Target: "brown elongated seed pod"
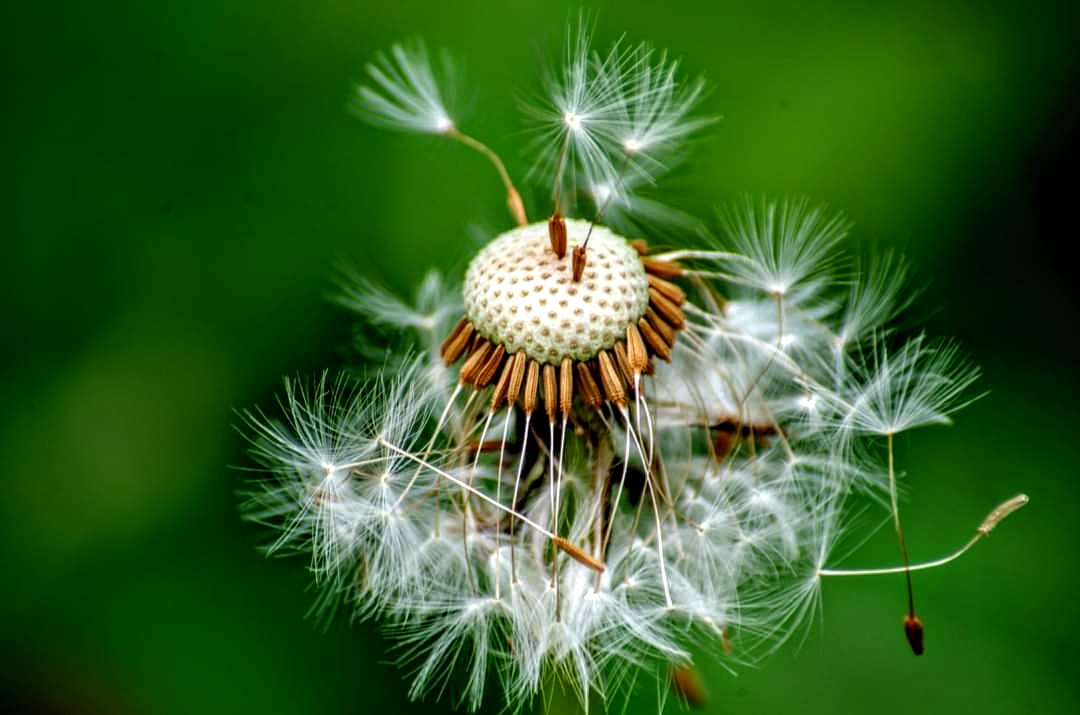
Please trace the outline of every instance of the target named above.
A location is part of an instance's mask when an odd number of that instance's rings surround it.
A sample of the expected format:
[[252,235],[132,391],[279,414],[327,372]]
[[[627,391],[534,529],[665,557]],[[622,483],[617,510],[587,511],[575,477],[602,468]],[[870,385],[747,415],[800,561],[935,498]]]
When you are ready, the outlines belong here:
[[603,397],[588,364],[580,362],[576,364],[578,375],[578,385],[579,391],[587,405],[595,409],[599,409],[603,402]]
[[543,367],[544,398],[545,408],[549,422],[554,423],[556,413],[559,404],[558,395],[558,389],[556,377],[556,370],[554,366],[546,363]]
[[645,256],[648,252],[647,242],[643,239],[634,239],[627,242],[637,252],[639,256]]
[[561,413],[564,417],[570,413],[573,401],[573,362],[568,356],[562,360],[559,372],[559,404]]
[[466,356],[471,356],[485,340],[474,328],[473,334],[466,352]]
[[604,391],[608,400],[620,407],[626,407],[626,392],[621,375],[613,360],[607,351],[601,351],[598,355],[599,372]]
[[484,454],[500,452],[503,448],[501,440],[487,440],[483,442],[471,441],[467,446],[466,454],[486,453]]
[[567,250],[567,234],[565,222],[561,213],[556,210],[549,219],[548,224],[549,239],[553,251],[558,258],[564,258]]
[[524,381],[526,364],[527,359],[524,351],[518,351],[514,356],[507,361],[507,367],[510,371],[510,378],[507,390],[506,399],[507,404],[512,405],[517,402]]
[[634,382],[634,373],[630,366],[629,360],[625,345],[622,341],[616,341],[614,348],[615,358],[620,370],[628,386],[632,390]]
[[650,307],[646,309],[645,318],[649,323],[661,336],[667,344],[674,345],[675,339],[675,330],[665,321]]
[[644,371],[648,360],[648,354],[640,332],[634,323],[627,323],[627,354],[630,367],[634,375],[639,374]]
[[664,279],[678,278],[684,274],[684,269],[676,263],[672,262],[646,258],[642,258],[642,263],[647,273],[657,276]]
[[527,225],[528,221],[523,201],[519,193],[515,188],[511,187],[508,191],[507,198],[507,205],[510,212],[519,226],[523,226]]
[[481,389],[485,387],[491,382],[503,361],[505,354],[505,347],[498,344],[476,376],[475,386]]
[[459,375],[460,382],[464,384],[473,384],[476,376],[486,361],[488,357],[492,347],[491,343],[485,339],[480,338],[480,342],[478,342],[461,369]]
[[925,644],[924,627],[920,619],[914,613],[910,613],[905,616],[904,623],[904,629],[906,637],[913,653],[917,656],[922,655],[925,649]]
[[655,289],[667,298],[678,305],[680,305],[685,302],[686,298],[685,292],[677,285],[654,275],[647,275],[647,279],[650,287]]
[[676,304],[665,297],[659,291],[654,288],[650,287],[649,291],[650,305],[671,325],[676,328],[684,328],[685,322],[681,308]]
[[587,263],[587,250],[584,245],[574,247],[572,254],[572,278],[574,282],[580,282]]
[[583,550],[562,537],[556,536],[552,540],[556,547],[578,562],[599,573],[603,573],[605,569],[604,564],[596,560]]
[[670,362],[671,352],[671,346],[663,340],[662,336],[654,330],[645,318],[638,320],[638,328],[645,342],[649,347],[652,352],[666,362]]
[[523,409],[526,415],[530,415],[536,407],[540,368],[539,363],[534,360],[528,362],[524,387],[523,404]]
[[709,701],[708,693],[700,675],[692,665],[684,665],[682,666],[672,666],[670,673],[671,682],[676,694],[682,698],[688,706],[697,709],[705,708]]
[[497,382],[491,397],[491,410],[497,410],[505,402],[510,402],[506,399],[509,384],[511,379],[512,365],[512,360],[506,360],[504,364]]
[[455,362],[465,350],[468,345],[473,332],[473,326],[466,316],[459,321],[454,328],[442,343],[440,349],[440,354],[445,364],[449,366]]

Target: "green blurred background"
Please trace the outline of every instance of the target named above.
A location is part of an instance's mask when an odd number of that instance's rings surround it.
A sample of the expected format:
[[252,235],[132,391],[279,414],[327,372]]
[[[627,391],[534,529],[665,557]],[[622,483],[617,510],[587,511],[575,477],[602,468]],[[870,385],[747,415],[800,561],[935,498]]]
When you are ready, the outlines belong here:
[[[8,3],[0,13],[4,127],[0,231],[4,335],[0,453],[7,464],[0,537],[0,706],[38,712],[425,712],[437,705],[407,703],[407,683],[374,625],[338,621],[325,633],[303,615],[312,598],[301,560],[265,560],[253,550],[261,535],[237,517],[245,445],[233,429],[233,408],[269,403],[281,376],[340,366],[348,358],[349,319],[324,300],[336,266],[349,261],[372,279],[408,293],[430,265],[459,272],[471,251],[470,226],[491,232],[507,225],[497,178],[477,155],[428,139],[380,133],[345,112],[350,86],[373,51],[418,34],[462,58],[471,110],[461,125],[500,149],[518,176],[529,163],[518,109],[578,2],[434,4],[191,0],[183,3]],[[885,5],[854,3],[595,2],[602,43],[623,34],[670,48],[714,84],[707,110],[724,116],[671,187],[673,201],[703,215],[741,193],[805,194],[848,212],[861,246],[898,247],[915,261],[915,283],[926,285],[913,311],[936,334],[957,336],[983,369],[988,396],[961,414],[955,427],[912,434],[899,456],[912,490],[904,514],[914,557],[934,557],[960,543],[996,501],[1024,489],[1033,503],[956,566],[916,577],[929,652],[916,660],[902,642],[902,584],[890,578],[826,583],[823,623],[764,663],[731,676],[707,658],[703,666],[715,713],[822,712],[1074,712],[1080,691],[1077,538],[1076,336],[1077,291],[1065,248],[1075,237],[1078,15],[1074,4],[913,1]],[[852,562],[893,563],[895,546],[883,529]]]

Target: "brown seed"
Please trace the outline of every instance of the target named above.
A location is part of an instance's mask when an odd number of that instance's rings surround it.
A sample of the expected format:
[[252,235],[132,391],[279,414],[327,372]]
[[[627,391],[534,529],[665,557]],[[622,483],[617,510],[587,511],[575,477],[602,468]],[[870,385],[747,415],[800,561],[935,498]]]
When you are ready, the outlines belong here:
[[606,567],[583,550],[562,537],[556,536],[552,540],[556,547],[578,562],[599,573],[603,573]]
[[594,409],[598,409],[602,405],[603,399],[602,395],[593,375],[592,371],[587,363],[580,362],[576,364],[579,390],[585,403]]
[[639,256],[645,256],[648,252],[647,242],[643,239],[635,239],[628,242],[631,247],[637,252]]
[[913,653],[917,656],[924,654],[924,628],[920,619],[914,613],[910,613],[905,616],[904,623],[904,629],[906,637]]
[[626,407],[626,393],[621,375],[613,360],[607,351],[601,351],[598,355],[599,372],[604,391],[608,400],[620,407]]
[[[655,365],[651,358],[647,362],[643,374],[647,376],[651,376],[655,375]],[[644,385],[641,389],[643,396],[644,394]]]
[[467,448],[469,454],[484,453],[495,453],[500,452],[503,448],[503,443],[499,440],[488,440],[483,442],[475,441],[470,441]]
[[549,219],[548,224],[549,240],[553,251],[557,257],[561,259],[565,257],[567,248],[567,233],[564,219],[561,213],[556,210]]
[[587,263],[587,250],[585,246],[581,245],[574,248],[572,254],[572,278],[575,283],[580,282]]
[[485,340],[478,332],[474,330],[472,337],[469,343],[469,346],[466,351],[466,356],[471,356]]
[[528,221],[522,198],[515,188],[510,187],[508,191],[507,200],[507,204],[511,214],[519,226],[523,226],[527,225]]
[[736,435],[734,430],[722,429],[717,429],[715,436],[713,446],[715,457],[718,463],[722,463],[730,454],[736,442]]
[[460,370],[459,377],[462,384],[474,384],[477,375],[487,359],[492,347],[491,343],[485,339],[480,338],[480,342],[476,343],[476,345]]
[[673,327],[681,329],[685,324],[684,316],[680,307],[660,293],[657,289],[650,287],[649,291],[650,305]]
[[558,408],[558,392],[555,366],[546,363],[543,368],[544,398],[545,408],[549,421],[553,423],[555,419],[556,412]]
[[671,346],[663,340],[662,336],[653,329],[646,319],[643,318],[638,321],[638,328],[645,342],[649,347],[651,351],[665,361],[670,363],[671,351]]
[[567,357],[561,361],[559,376],[559,402],[561,414],[565,417],[570,413],[573,401],[573,364],[571,358]]
[[641,262],[647,273],[666,279],[676,278],[683,275],[684,269],[676,263],[672,262],[646,258],[642,258]]
[[648,361],[648,355],[641,335],[634,322],[627,323],[627,354],[630,367],[632,371],[635,375],[643,372]]
[[687,665],[685,666],[672,666],[670,673],[671,682],[676,694],[682,698],[688,706],[699,709],[706,707],[709,701],[708,693],[697,670],[693,666]]
[[645,316],[650,325],[655,329],[668,344],[673,345],[675,341],[675,330],[661,318],[656,313],[651,307],[647,308]]
[[505,349],[502,345],[498,345],[485,362],[478,372],[474,384],[479,389],[486,387],[494,377],[502,363],[505,356]]
[[511,359],[507,361],[507,366],[510,371],[510,378],[507,390],[506,398],[507,404],[512,405],[517,402],[525,378],[526,358],[524,351],[518,351]]
[[506,397],[512,370],[512,359],[505,362],[491,397],[491,404],[490,406],[493,411],[498,409],[505,402],[507,402]]
[[616,357],[616,361],[628,386],[633,390],[634,380],[634,372],[631,368],[625,344],[621,341],[616,341],[614,348],[614,352]]
[[467,317],[463,317],[456,325],[443,342],[440,349],[441,356],[445,364],[449,366],[456,362],[468,345],[473,332],[473,326]]
[[655,289],[677,305],[680,305],[685,302],[686,298],[685,292],[677,285],[654,275],[648,275],[647,279],[650,287]]
[[528,363],[526,375],[523,400],[523,409],[526,415],[530,414],[534,411],[537,401],[540,366],[538,362],[533,360]]

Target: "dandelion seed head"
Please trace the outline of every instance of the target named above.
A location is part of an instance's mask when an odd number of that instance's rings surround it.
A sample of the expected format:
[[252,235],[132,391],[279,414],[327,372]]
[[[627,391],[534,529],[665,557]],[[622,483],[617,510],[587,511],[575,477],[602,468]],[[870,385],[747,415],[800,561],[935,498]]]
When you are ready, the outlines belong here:
[[267,474],[247,494],[245,516],[273,530],[268,552],[306,554],[324,614],[342,605],[384,622],[411,674],[411,697],[451,691],[456,702],[474,711],[493,684],[513,710],[559,682],[585,703],[632,691],[640,678],[655,678],[664,692],[673,666],[688,667],[697,649],[722,654],[727,667],[754,661],[799,634],[820,606],[823,578],[858,498],[886,506],[900,525],[891,450],[886,471],[877,464],[876,441],[913,428],[949,422],[977,375],[952,345],[918,337],[896,344],[891,323],[911,295],[898,285],[907,268],[890,254],[849,272],[840,247],[851,226],[841,216],[803,200],[744,200],[722,212],[718,240],[659,252],[655,245],[677,243],[670,227],[695,228],[699,223],[655,198],[659,179],[684,158],[687,142],[712,120],[695,114],[706,93],[702,79],[685,77],[678,61],[646,44],[616,43],[604,53],[592,49],[589,26],[571,27],[562,64],[551,72],[532,114],[542,128],[535,152],[552,218],[531,224],[507,168],[488,146],[460,132],[445,105],[452,73],[419,43],[396,45],[373,61],[356,97],[366,118],[394,129],[444,135],[484,154],[499,172],[516,228],[495,235],[472,256],[460,287],[433,270],[408,301],[349,274],[341,277],[337,302],[393,340],[363,342],[360,353],[381,363],[363,379],[287,380],[276,417],[257,410],[243,414],[255,458]]

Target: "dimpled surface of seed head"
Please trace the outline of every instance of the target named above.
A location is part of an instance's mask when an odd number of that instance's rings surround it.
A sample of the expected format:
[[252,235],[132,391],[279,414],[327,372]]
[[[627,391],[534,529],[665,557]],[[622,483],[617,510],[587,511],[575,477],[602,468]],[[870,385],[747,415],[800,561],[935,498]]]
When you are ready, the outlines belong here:
[[561,260],[551,250],[546,221],[521,227],[498,236],[473,258],[465,275],[464,296],[466,314],[478,332],[492,342],[503,345],[510,355],[522,349],[531,360],[558,365],[564,357],[586,361],[625,337],[626,325],[644,315],[649,300],[647,277],[636,251],[620,236],[601,226],[594,226],[588,246],[588,261],[580,283],[572,281],[571,262],[574,247],[583,243],[590,227],[588,221],[566,220],[568,249]]

